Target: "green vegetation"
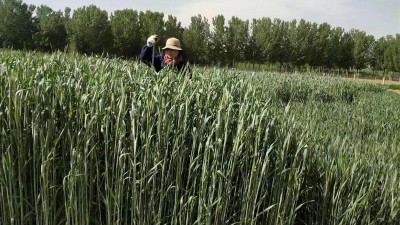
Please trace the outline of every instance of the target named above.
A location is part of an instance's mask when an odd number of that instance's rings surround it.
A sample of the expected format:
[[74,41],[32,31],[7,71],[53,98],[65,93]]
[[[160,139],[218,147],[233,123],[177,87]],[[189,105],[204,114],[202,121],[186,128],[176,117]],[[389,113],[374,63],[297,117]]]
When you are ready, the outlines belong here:
[[400,85],[396,84],[398,85],[394,84],[390,84],[392,85],[388,85],[389,90],[390,89],[395,89],[393,90],[399,89],[400,91]]
[[156,74],[145,65],[119,60],[60,54],[45,55],[36,53],[2,51],[0,58],[0,224],[235,224],[400,224],[400,188],[399,184],[400,148],[400,104],[398,95],[387,92],[385,86],[351,82],[324,77],[195,69],[191,80],[168,73]]
[[225,67],[234,67],[242,69],[244,64],[249,68],[267,68],[272,71],[333,73],[337,74],[360,73],[365,73],[370,69],[372,76],[397,78],[400,71],[400,34],[389,34],[385,37],[375,37],[355,28],[347,31],[340,27],[333,27],[327,23],[318,24],[300,18],[290,21],[285,21],[278,18],[255,18],[251,20],[243,20],[237,17],[226,18],[222,15],[217,15],[209,21],[201,15],[192,16],[188,26],[184,28],[174,15],[165,15],[161,12],[140,12],[134,9],[127,9],[110,12],[93,5],[78,8],[72,12],[70,8],[60,11],[53,11],[50,7],[43,5],[37,7],[32,5],[28,6],[20,0],[0,0],[0,47],[16,49],[51,51],[57,50],[82,53],[90,55],[95,54],[115,55],[119,57],[130,58],[138,57],[143,46],[150,35],[158,34],[160,38],[159,46],[164,44],[166,39],[173,36],[181,40],[185,56],[192,64]]

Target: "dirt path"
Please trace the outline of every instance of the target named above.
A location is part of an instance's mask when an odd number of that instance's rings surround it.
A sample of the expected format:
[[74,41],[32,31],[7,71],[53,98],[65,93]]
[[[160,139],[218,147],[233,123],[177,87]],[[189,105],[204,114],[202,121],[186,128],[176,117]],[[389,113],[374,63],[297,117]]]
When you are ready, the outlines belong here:
[[389,90],[398,94],[400,94],[400,90]]

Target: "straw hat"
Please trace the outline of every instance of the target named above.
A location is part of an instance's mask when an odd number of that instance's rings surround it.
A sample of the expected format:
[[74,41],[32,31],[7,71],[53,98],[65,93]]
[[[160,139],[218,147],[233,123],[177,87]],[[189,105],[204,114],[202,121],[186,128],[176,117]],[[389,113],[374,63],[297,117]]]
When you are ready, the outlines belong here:
[[170,49],[182,51],[179,39],[175,38],[170,38],[166,41],[166,45],[163,49],[163,50],[168,49]]

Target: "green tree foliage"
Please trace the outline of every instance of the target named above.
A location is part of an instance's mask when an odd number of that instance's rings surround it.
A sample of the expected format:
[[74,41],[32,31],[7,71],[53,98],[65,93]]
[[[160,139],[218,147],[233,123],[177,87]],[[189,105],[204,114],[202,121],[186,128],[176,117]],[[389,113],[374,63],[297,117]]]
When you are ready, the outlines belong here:
[[270,53],[270,62],[274,63],[278,63],[281,65],[289,62],[290,57],[289,55],[291,51],[290,47],[289,32],[289,23],[285,21],[279,19],[275,19],[272,25],[272,32],[271,41],[272,47]]
[[369,66],[372,59],[372,48],[374,41],[374,37],[370,35],[368,35],[363,31],[361,31],[353,29],[351,32],[352,37],[354,41],[353,58],[354,56],[354,65],[356,69],[361,69],[365,68]]
[[385,70],[384,63],[384,56],[385,50],[387,47],[387,43],[385,38],[383,37],[381,38],[380,38],[375,42],[373,50],[373,58],[372,63],[371,65],[374,70]]
[[148,10],[148,11],[144,12],[140,12],[139,19],[140,26],[141,32],[141,42],[143,46],[144,42],[145,44],[147,39],[150,35],[157,34],[162,42],[165,41],[164,26],[164,14],[159,12],[152,12]]
[[263,63],[267,62],[270,58],[269,56],[272,49],[271,41],[272,31],[271,26],[272,28],[272,22],[270,18],[264,18],[260,19],[253,19],[252,26],[252,39],[254,43],[254,47],[253,51],[259,51],[260,53],[257,62],[259,63]]
[[354,64],[354,57],[353,53],[354,45],[354,41],[351,36],[350,32],[345,32],[341,38],[340,43],[338,47],[339,48],[338,53],[338,61],[337,63],[339,68],[348,69],[350,69]]
[[209,62],[208,53],[209,55],[209,49],[210,27],[208,20],[200,15],[199,15],[191,17],[191,23],[188,28],[184,31],[183,36],[183,41],[185,44],[185,54],[190,58],[192,62],[204,64]]
[[66,7],[64,11],[64,18],[65,18],[67,22],[71,20],[71,8],[67,7]]
[[340,51],[339,47],[341,43],[340,43],[344,33],[344,29],[339,27],[337,27],[330,30],[329,40],[327,48],[327,60],[326,64],[321,66],[325,66],[329,68],[339,68],[340,63],[339,61],[340,55]]
[[397,34],[396,37],[390,36],[387,39],[387,48],[385,49],[384,56],[384,66],[387,70],[395,72],[400,72],[400,34]]
[[88,53],[99,53],[108,52],[112,44],[112,34],[110,21],[108,20],[108,16],[107,12],[93,5],[86,7],[81,7],[74,11],[73,15],[69,24],[67,27],[67,31],[70,38],[70,44],[74,45],[79,52]]
[[128,57],[132,57],[137,55],[137,52],[139,52],[142,46],[141,37],[141,33],[139,21],[139,13],[131,9],[125,9],[121,10],[115,11],[114,15],[111,16],[111,26],[113,38],[114,50],[117,54]]
[[84,53],[95,53],[112,52],[119,56],[132,57],[138,56],[148,37],[153,34],[158,34],[160,38],[157,49],[163,46],[167,38],[174,37],[180,39],[185,52],[185,56],[189,61],[202,64],[225,65],[235,66],[239,63],[253,63],[253,69],[255,64],[266,64],[283,65],[289,69],[295,68],[300,71],[309,68],[330,70],[335,69],[363,69],[367,68],[387,72],[394,72],[399,71],[399,35],[385,37],[378,40],[362,31],[353,29],[347,32],[341,27],[332,27],[327,23],[317,24],[302,19],[298,21],[288,21],[268,18],[254,19],[250,22],[233,16],[228,22],[222,14],[212,18],[212,32],[206,18],[201,15],[193,16],[190,25],[184,28],[174,15],[169,15],[166,19],[163,13],[147,11],[139,12],[132,9],[118,10],[112,13],[110,19],[107,12],[93,5],[77,9],[72,14],[70,8],[66,8],[64,13],[53,11],[50,7],[42,5],[35,10],[35,6],[28,6],[20,0],[0,0],[0,46],[18,49],[35,49],[45,51],[51,51],[63,49],[68,42],[70,50],[74,50]]
[[164,32],[165,37],[167,38],[174,37],[180,39],[182,41],[184,28],[182,27],[181,22],[179,22],[175,16],[169,15],[167,21],[165,21]]
[[233,16],[229,22],[228,21],[227,34],[227,52],[230,60],[230,64],[233,65],[235,61],[237,62],[246,60],[245,59],[245,50],[246,50],[249,37],[249,22],[247,19],[246,21],[242,20],[237,17]]
[[321,67],[325,65],[330,65],[329,58],[329,49],[331,29],[330,25],[326,23],[323,23],[318,26],[315,45],[317,45],[316,46],[313,59],[314,63],[314,65]]
[[316,60],[316,55],[318,51],[318,41],[317,43],[318,37],[318,24],[316,23],[310,23],[309,33],[307,42],[309,43],[308,52],[308,65],[313,66],[318,66],[318,60]]
[[264,60],[262,53],[258,48],[257,50],[257,44],[256,39],[257,33],[256,35],[253,29],[253,26],[251,26],[249,33],[249,40],[247,44],[247,47],[245,51],[246,59],[247,62],[249,62],[253,64],[253,70],[256,63],[262,63]]
[[292,49],[291,56],[291,60],[294,65],[295,66],[299,69],[301,68],[300,67],[310,62],[310,56],[311,58],[310,49],[310,38],[311,23],[307,22],[303,19],[301,19],[297,25],[298,26],[294,26],[294,22],[292,22],[290,40],[291,38]]
[[392,48],[394,49],[393,54],[395,64],[395,68],[394,66],[393,71],[400,72],[400,34],[397,34],[396,37],[396,39],[394,40]]
[[34,31],[34,25],[32,21],[32,12],[34,9],[34,7],[28,7],[28,5],[19,0],[0,0],[0,42],[3,47],[9,47],[15,49],[28,49],[32,47],[32,35]]
[[225,65],[228,58],[227,57],[227,52],[226,47],[227,43],[226,32],[227,29],[225,25],[225,17],[222,15],[218,15],[213,18],[212,19],[213,30],[210,35],[210,58],[212,63],[214,64]]
[[252,38],[255,44],[254,45],[256,51],[261,51],[260,62],[265,61],[272,63],[277,63],[281,64],[289,62],[291,47],[289,35],[289,23],[278,19],[276,19],[273,21],[269,18],[263,18],[261,19],[254,19],[252,26]]
[[49,51],[60,50],[64,49],[67,43],[67,34],[65,26],[66,20],[62,12],[61,11],[55,12],[49,6],[42,5],[36,9],[37,28],[37,32],[33,35],[34,44],[35,48],[44,51]]

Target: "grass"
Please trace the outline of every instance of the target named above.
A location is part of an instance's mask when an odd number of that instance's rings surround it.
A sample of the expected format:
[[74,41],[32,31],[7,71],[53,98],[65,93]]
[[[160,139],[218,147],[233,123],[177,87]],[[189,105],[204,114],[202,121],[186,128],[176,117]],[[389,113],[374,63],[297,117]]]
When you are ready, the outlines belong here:
[[388,85],[388,89],[396,90],[400,90],[400,85],[392,84],[390,85]]
[[191,80],[164,71],[158,75],[142,64],[114,59],[86,57],[56,53],[51,55],[10,51],[0,52],[0,224],[255,224],[400,224],[399,152],[400,146],[400,105],[398,95],[387,93],[385,87],[324,77],[214,70],[195,69]]

